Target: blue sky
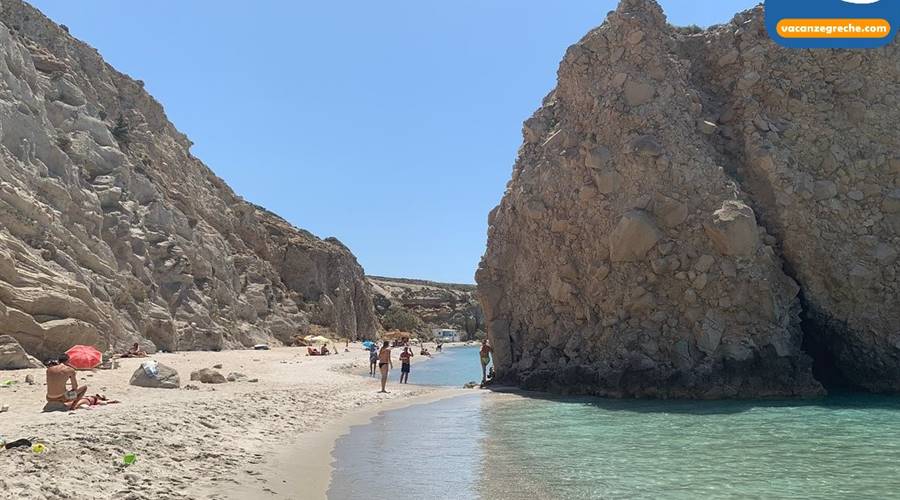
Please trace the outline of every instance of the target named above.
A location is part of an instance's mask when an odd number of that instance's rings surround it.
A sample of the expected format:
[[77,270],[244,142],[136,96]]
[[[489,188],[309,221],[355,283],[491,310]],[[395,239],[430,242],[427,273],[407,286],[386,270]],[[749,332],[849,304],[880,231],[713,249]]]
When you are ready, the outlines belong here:
[[[160,2],[107,0],[37,0],[32,3],[79,38],[94,46],[112,66],[146,83],[146,89],[164,105],[171,121],[195,143],[192,151],[244,197],[323,237],[336,236],[352,249],[368,273],[470,283],[485,245],[488,212],[500,201],[521,141],[521,125],[555,84],[557,65],[566,48],[604,20],[616,1],[459,0],[347,1],[326,2],[201,0]],[[727,21],[737,12],[756,4],[748,0],[662,0],[671,23],[707,25]]]

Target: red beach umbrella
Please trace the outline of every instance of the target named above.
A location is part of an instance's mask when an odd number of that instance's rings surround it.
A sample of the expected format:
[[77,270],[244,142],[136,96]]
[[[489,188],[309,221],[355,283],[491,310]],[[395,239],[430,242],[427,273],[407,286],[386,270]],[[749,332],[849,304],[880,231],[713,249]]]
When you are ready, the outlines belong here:
[[69,357],[69,362],[68,364],[77,369],[91,369],[101,364],[102,360],[102,353],[92,346],[80,345],[76,345],[65,352]]

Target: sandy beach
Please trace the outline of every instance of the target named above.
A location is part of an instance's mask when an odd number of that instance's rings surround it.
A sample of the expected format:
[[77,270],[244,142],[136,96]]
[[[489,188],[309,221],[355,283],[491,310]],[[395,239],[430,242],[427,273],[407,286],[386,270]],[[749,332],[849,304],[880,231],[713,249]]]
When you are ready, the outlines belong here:
[[[13,384],[0,388],[0,405],[9,405],[9,411],[0,414],[0,435],[8,442],[24,437],[47,446],[41,455],[23,447],[0,452],[0,498],[117,498],[140,499],[191,498],[324,498],[330,475],[330,453],[335,439],[355,425],[365,422],[380,411],[458,394],[463,390],[442,390],[412,385],[400,387],[398,353],[389,383],[390,394],[378,394],[378,381],[357,375],[368,364],[368,355],[359,345],[350,345],[350,351],[327,357],[308,357],[304,348],[281,348],[265,351],[184,352],[153,355],[154,359],[179,371],[182,389],[148,389],[127,384],[142,359],[124,359],[118,369],[79,373],[79,383],[89,385],[88,395],[100,392],[122,403],[72,412],[40,413],[45,401],[44,370],[0,371],[0,384],[12,379]],[[222,373],[239,372],[259,381],[204,384],[188,380],[191,371],[220,364]],[[123,456],[133,452],[138,458],[132,466],[123,466]],[[34,376],[34,386],[24,383],[27,374]],[[185,389],[188,383],[199,389]]]

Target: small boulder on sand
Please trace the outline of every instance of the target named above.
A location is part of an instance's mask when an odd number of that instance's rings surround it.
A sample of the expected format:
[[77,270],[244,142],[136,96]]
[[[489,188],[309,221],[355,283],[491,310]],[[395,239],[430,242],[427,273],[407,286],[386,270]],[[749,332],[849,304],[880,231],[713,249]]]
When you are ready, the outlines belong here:
[[190,378],[193,381],[199,381],[202,383],[217,384],[226,382],[226,378],[219,372],[213,369],[207,368],[206,368],[192,372]]
[[230,372],[226,378],[230,382],[243,382],[248,380],[248,377],[244,374],[237,372]]
[[154,388],[176,389],[180,387],[180,377],[175,369],[159,363],[154,363],[155,369],[150,369],[149,363],[144,363],[136,369],[131,378],[129,383],[134,386]]

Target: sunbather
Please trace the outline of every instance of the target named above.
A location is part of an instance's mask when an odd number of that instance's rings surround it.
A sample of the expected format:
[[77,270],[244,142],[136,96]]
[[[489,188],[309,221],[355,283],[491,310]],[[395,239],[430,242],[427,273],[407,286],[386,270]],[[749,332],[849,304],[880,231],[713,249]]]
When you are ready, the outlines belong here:
[[141,349],[138,343],[134,343],[132,347],[127,351],[120,356],[123,358],[140,358],[147,357],[147,353]]
[[117,400],[110,400],[102,394],[96,394],[92,396],[86,396],[85,399],[90,406],[101,406],[111,404],[116,404],[121,402]]
[[[83,405],[89,403],[83,397],[87,390],[87,386],[79,386],[76,375],[76,370],[68,364],[69,359],[68,355],[64,353],[59,356],[57,364],[48,367],[46,372],[47,384],[47,393],[46,398],[48,402],[55,402],[64,404],[69,410],[73,410]],[[71,382],[71,389],[67,391],[66,386],[67,381]]]

